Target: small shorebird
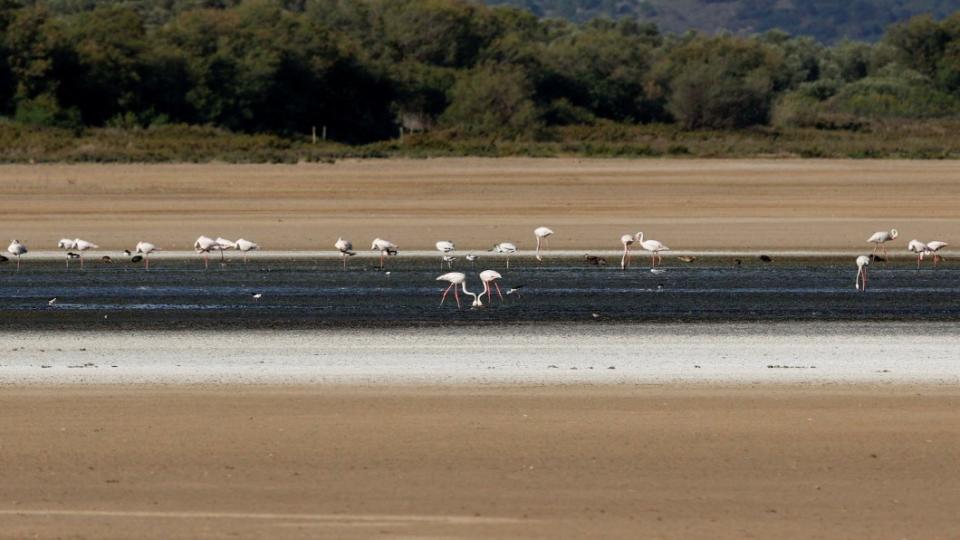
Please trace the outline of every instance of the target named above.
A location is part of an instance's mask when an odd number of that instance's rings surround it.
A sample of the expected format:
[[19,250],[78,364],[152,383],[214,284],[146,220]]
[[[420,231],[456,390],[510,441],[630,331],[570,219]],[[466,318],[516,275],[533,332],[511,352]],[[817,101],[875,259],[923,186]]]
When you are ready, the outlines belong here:
[[338,237],[338,239],[334,245],[334,246],[340,253],[342,261],[342,267],[344,271],[346,267],[347,256],[348,257],[356,255],[356,252],[353,251],[353,245],[351,241],[343,239],[342,237]]
[[446,281],[450,283],[443,293],[440,305],[442,305],[448,293],[453,289],[458,309],[462,308],[457,287],[457,284],[461,286],[465,294],[473,296],[474,299],[472,305],[474,307],[481,307],[482,303],[478,295],[468,290],[466,284],[466,275],[460,272],[449,272],[436,278],[437,281]]
[[443,270],[443,264],[445,263],[448,265],[448,269],[452,269],[452,264],[459,258],[455,256],[445,255],[441,257],[441,265],[440,269]]
[[470,253],[472,254],[467,254],[465,257],[466,260],[471,263],[471,266],[475,268],[476,264],[476,260],[477,261],[479,257],[477,255]]
[[396,256],[398,253],[398,246],[390,241],[378,238],[375,238],[372,243],[371,251],[380,251],[380,269],[384,269],[384,256]]
[[[142,254],[145,265],[145,269],[148,270],[149,268],[149,256],[152,252],[160,250],[154,244],[147,242],[141,241],[137,243],[135,249],[135,253]],[[135,262],[140,262],[138,261],[132,261]]]
[[492,304],[491,289],[491,283],[496,289],[502,304],[503,300],[503,296],[497,280],[501,279],[502,275],[498,272],[493,270],[484,270],[479,275],[484,287],[484,291],[480,295],[481,300],[484,294],[486,294],[489,302]]
[[194,242],[194,248],[197,253],[203,255],[206,270],[209,266],[209,254],[212,250],[220,248],[219,247],[216,241],[208,237],[202,235]]
[[510,261],[510,256],[516,253],[519,250],[515,244],[508,242],[503,242],[495,245],[489,250],[496,253],[507,254],[506,264],[506,268],[509,269]]
[[625,234],[620,237],[621,244],[622,242],[624,249],[623,255],[621,259],[621,269],[625,270],[630,260],[630,252],[629,247],[635,242],[635,238],[633,235]]
[[235,242],[235,248],[239,251],[243,253],[243,262],[246,263],[247,261],[247,253],[251,251],[259,249],[259,245],[251,241],[241,238]]
[[93,249],[97,249],[99,246],[91,242],[83,240],[78,238],[73,241],[73,247],[79,252],[80,266],[82,270],[84,266],[83,252],[89,250]]
[[542,262],[541,248],[541,244],[546,248],[546,241],[548,237],[555,233],[547,227],[542,226],[535,229],[534,233],[537,240],[536,253],[536,259]]
[[651,261],[652,265],[651,268],[655,268],[659,262],[662,262],[662,257],[659,252],[671,250],[670,248],[656,240],[650,239],[644,240],[644,232],[637,232],[635,238],[643,249],[651,253]]
[[17,269],[19,272],[21,265],[21,256],[29,252],[26,246],[18,240],[14,239],[10,244],[7,249],[8,252],[13,255],[17,258]]
[[856,262],[858,269],[855,288],[861,292],[865,291],[867,280],[867,267],[870,263],[871,257],[863,255],[857,257]]
[[[68,251],[75,248],[75,244],[73,239],[64,238],[58,241],[58,248]],[[66,269],[69,269],[69,265],[71,258],[68,253],[66,260]]]
[[447,259],[449,258],[446,256],[455,250],[455,245],[452,241],[443,240],[437,241],[435,245],[437,250],[442,253],[440,268],[442,270],[444,262],[453,262]]
[[886,242],[896,239],[899,234],[896,228],[889,231],[880,231],[873,234],[867,241],[869,243],[874,243],[875,245],[872,255],[874,257],[877,255],[878,251],[881,252],[883,257],[887,257],[887,251],[885,245]]

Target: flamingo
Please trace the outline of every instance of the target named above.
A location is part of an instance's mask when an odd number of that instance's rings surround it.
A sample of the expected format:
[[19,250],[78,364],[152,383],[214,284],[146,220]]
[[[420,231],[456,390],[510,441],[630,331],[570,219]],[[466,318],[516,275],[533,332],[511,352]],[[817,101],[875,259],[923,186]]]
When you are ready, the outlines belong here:
[[247,261],[247,253],[251,251],[259,249],[259,245],[251,241],[241,238],[235,242],[236,249],[243,253],[243,262],[246,263]]
[[82,240],[78,238],[73,241],[73,247],[80,252],[79,257],[82,270],[84,265],[83,252],[91,249],[96,249],[100,246],[88,241]]
[[857,257],[856,262],[858,268],[857,277],[855,285],[856,289],[862,292],[865,291],[867,280],[867,267],[870,263],[871,257],[863,255]]
[[624,247],[624,252],[621,261],[621,269],[624,270],[629,263],[630,255],[629,247],[634,243],[635,239],[633,235],[625,234],[621,236],[620,240]]
[[[58,248],[68,251],[76,248],[74,240],[66,238],[62,238],[58,243]],[[69,252],[68,255],[66,258],[66,268],[69,269],[69,263],[71,258]]]
[[897,238],[899,233],[896,228],[889,231],[880,231],[873,234],[867,241],[869,243],[874,243],[875,245],[873,252],[871,256],[875,258],[877,255],[878,250],[882,252],[883,256],[887,257],[887,251],[884,244],[887,242]]
[[441,240],[443,241],[438,241],[435,245],[437,250],[443,254],[441,261],[440,269],[442,270],[444,262],[448,262],[452,263],[452,260],[448,260],[447,255],[455,250],[455,244],[451,241]]
[[347,257],[356,255],[356,252],[353,251],[353,244],[348,240],[343,239],[342,237],[338,237],[338,239],[334,245],[334,246],[340,253],[342,261],[343,270],[346,270],[346,265]]
[[149,255],[153,252],[159,250],[154,244],[147,242],[141,241],[137,243],[135,248],[135,252],[143,255],[145,266],[145,270],[149,270]]
[[7,249],[9,253],[17,257],[17,270],[20,271],[21,260],[21,255],[28,253],[28,250],[26,246],[18,240],[14,239],[10,244]]
[[498,253],[505,254],[507,255],[506,268],[509,269],[510,255],[514,254],[519,250],[515,244],[508,242],[502,242],[494,246],[488,251],[492,251]]
[[224,251],[227,250],[236,249],[237,247],[236,243],[222,237],[218,237],[214,242],[217,244],[216,249],[218,249],[221,255],[221,262],[224,262]]
[[650,239],[644,240],[644,232],[638,232],[635,237],[643,249],[651,253],[652,268],[657,266],[658,262],[662,262],[662,257],[660,254],[661,251],[667,251],[671,249],[658,241]]
[[918,240],[914,239],[908,242],[907,249],[909,251],[917,254],[917,270],[920,270],[920,266],[924,255],[928,250],[928,246]]
[[390,241],[378,238],[375,238],[372,243],[371,251],[380,251],[380,269],[384,269],[384,256],[395,256],[398,252],[398,246]]
[[208,237],[202,235],[195,241],[194,248],[198,254],[203,254],[205,266],[206,270],[209,266],[208,256],[211,251],[220,248],[216,241]]
[[437,281],[446,281],[450,283],[443,293],[440,304],[442,305],[448,293],[452,288],[458,305],[458,309],[462,309],[457,288],[457,285],[461,285],[464,293],[474,297],[472,307],[481,307],[482,303],[478,295],[468,290],[466,284],[466,274],[459,272],[449,272],[436,278]]
[[494,270],[484,270],[479,275],[484,287],[484,291],[480,295],[481,300],[484,294],[487,294],[488,302],[492,303],[491,290],[491,283],[496,289],[502,304],[503,300],[503,296],[500,287],[496,280],[501,279],[502,275],[498,272]]
[[938,261],[942,259],[942,258],[938,253],[942,248],[948,245],[946,242],[938,241],[931,241],[926,244],[926,250],[925,255],[927,254],[932,255],[933,259],[933,263],[936,268],[936,266]]
[[541,247],[541,243],[545,248],[546,244],[546,239],[554,233],[551,229],[542,226],[535,229],[534,233],[537,240],[536,255],[536,259],[542,262]]

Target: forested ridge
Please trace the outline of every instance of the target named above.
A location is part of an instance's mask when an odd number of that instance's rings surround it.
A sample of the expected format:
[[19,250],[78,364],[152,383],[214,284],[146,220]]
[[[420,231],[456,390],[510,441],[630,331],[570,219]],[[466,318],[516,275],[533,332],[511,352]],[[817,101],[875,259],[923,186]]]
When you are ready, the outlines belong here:
[[[812,156],[837,154],[951,156],[956,154],[951,133],[960,110],[960,12],[940,20],[924,15],[889,27],[879,43],[845,41],[828,46],[809,38],[772,31],[750,36],[663,33],[656,25],[628,19],[595,19],[581,23],[539,18],[525,10],[457,0],[353,0],[106,2],[63,0],[22,4],[13,0],[0,0],[0,48],[0,100],[2,159],[123,159],[95,148],[130,146],[129,159],[204,159],[203,148],[181,152],[164,150],[192,137],[214,150],[207,158],[239,159],[247,149],[254,159],[316,158],[320,155],[474,153],[492,154],[727,155],[786,152]],[[330,139],[315,148],[302,146],[314,125]],[[64,132],[94,149],[84,154],[64,139]],[[855,146],[839,150],[829,141],[840,133]],[[896,134],[912,133],[915,140],[906,146],[896,144]],[[399,141],[400,126],[417,132]]]

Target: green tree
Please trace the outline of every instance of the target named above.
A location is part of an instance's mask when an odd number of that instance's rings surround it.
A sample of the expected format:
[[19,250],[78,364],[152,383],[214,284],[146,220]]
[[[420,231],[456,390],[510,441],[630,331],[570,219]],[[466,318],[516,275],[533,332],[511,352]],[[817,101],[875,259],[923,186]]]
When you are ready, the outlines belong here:
[[533,86],[521,71],[515,68],[485,64],[461,76],[451,90],[451,103],[441,119],[444,124],[467,134],[511,138],[534,135],[542,126],[539,112],[533,100]]

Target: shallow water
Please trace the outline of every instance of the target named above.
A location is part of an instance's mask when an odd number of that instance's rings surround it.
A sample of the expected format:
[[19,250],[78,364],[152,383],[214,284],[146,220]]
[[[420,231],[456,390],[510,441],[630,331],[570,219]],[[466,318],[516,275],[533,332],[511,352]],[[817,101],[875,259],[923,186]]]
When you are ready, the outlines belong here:
[[464,309],[458,310],[452,294],[441,307],[439,298],[446,284],[435,280],[441,272],[438,258],[400,257],[387,260],[388,273],[369,267],[369,261],[356,261],[344,272],[334,260],[259,259],[247,262],[212,263],[207,271],[198,259],[156,261],[148,272],[132,263],[89,261],[86,270],[65,270],[62,263],[26,261],[20,273],[8,262],[0,271],[0,329],[214,329],[400,326],[556,322],[817,321],[846,320],[960,321],[960,272],[949,264],[916,272],[915,263],[906,260],[871,264],[869,288],[864,294],[854,290],[856,268],[848,258],[785,258],[766,263],[754,258],[702,257],[691,263],[665,258],[663,272],[655,274],[641,264],[622,272],[612,257],[608,267],[591,266],[581,259],[548,259],[541,268],[532,259],[514,258],[508,271],[503,260],[483,260],[475,267],[459,260],[452,270],[467,272],[469,289],[480,291],[478,271],[491,268],[503,273],[502,290],[522,286],[519,292],[478,310],[469,308],[471,298],[461,294]]

